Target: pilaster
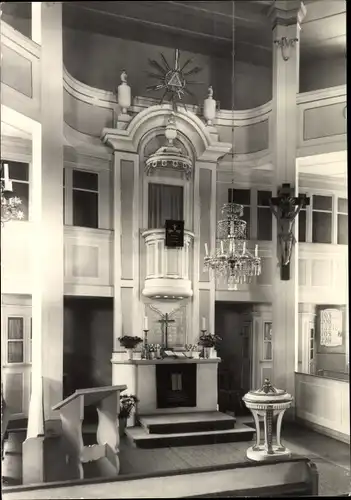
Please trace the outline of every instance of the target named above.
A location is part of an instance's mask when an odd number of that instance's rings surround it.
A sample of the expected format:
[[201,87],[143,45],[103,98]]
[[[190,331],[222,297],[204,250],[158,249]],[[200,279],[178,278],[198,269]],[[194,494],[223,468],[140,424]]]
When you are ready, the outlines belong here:
[[194,194],[194,234],[195,232],[193,257],[194,269],[194,279],[193,284],[194,294],[193,303],[194,307],[193,312],[193,341],[195,341],[199,335],[202,317],[206,317],[207,329],[209,332],[214,333],[215,325],[215,302],[216,280],[207,273],[203,271],[205,251],[205,242],[208,246],[208,250],[213,250],[216,246],[216,184],[217,180],[216,168],[216,164],[212,162],[201,161],[197,161],[195,165]]
[[43,433],[47,436],[60,430],[60,417],[51,408],[62,400],[63,348],[64,243],[63,208],[63,140],[62,31],[62,6],[60,2],[49,4],[42,2],[35,8],[37,37],[42,42],[41,53],[41,125],[33,126],[32,169],[31,175],[32,217],[32,262],[33,266],[32,311],[32,330],[33,334],[32,353],[32,388],[29,411],[27,438],[23,446],[23,483],[43,481],[44,473],[44,450]]
[[[296,128],[297,118],[296,96],[299,90],[299,44],[300,24],[306,12],[303,3],[297,0],[276,0],[271,8],[269,14],[272,23],[273,35],[273,93],[272,106],[271,133],[273,173],[273,196],[277,195],[277,191],[283,183],[289,183],[297,191],[296,149],[297,145],[297,132]],[[280,276],[280,268],[276,265],[278,248],[277,243],[277,224],[274,217],[273,222],[273,241],[272,250],[273,264],[272,268],[273,300],[272,308],[273,326],[273,384],[294,395],[294,385],[295,359],[297,355],[297,324],[298,264],[297,245],[294,247],[290,264],[291,270],[291,277],[289,281],[281,281]]]

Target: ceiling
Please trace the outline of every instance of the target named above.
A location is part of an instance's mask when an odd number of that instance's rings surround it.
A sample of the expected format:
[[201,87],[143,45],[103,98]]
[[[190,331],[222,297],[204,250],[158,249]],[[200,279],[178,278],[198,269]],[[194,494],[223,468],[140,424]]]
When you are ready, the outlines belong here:
[[[77,1],[63,2],[63,25],[73,29],[88,31],[138,41],[221,57],[230,56],[232,47],[232,1],[213,1],[137,1]],[[342,56],[346,55],[346,0],[305,0],[307,14],[302,24],[301,39],[301,60]],[[272,35],[270,21],[266,15],[273,0],[235,0],[235,48],[236,58],[254,64],[270,65],[272,61]],[[20,17],[28,17],[30,11],[28,2],[3,2],[3,10]]]
[[[221,56],[230,55],[232,47],[232,1],[162,1],[156,1],[64,2],[63,17],[64,25],[73,28],[108,34],[112,36],[174,47],[185,50]],[[307,59],[318,57],[338,57],[346,54],[346,0],[305,0],[307,14],[302,24],[301,39],[301,59]],[[272,38],[271,25],[267,16],[272,0],[235,0],[235,52],[238,59],[257,64],[272,64]]]

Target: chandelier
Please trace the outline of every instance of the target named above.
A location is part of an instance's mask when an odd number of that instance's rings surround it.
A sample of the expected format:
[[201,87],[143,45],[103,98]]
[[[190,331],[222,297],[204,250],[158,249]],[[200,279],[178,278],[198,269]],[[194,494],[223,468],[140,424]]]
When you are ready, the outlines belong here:
[[[253,276],[257,276],[261,274],[261,260],[258,256],[258,248],[256,244],[254,255],[247,249],[247,225],[246,221],[241,219],[243,215],[243,205],[231,201],[223,205],[221,212],[224,218],[217,223],[217,242],[216,247],[213,253],[209,255],[207,243],[205,247],[204,270],[210,271],[212,275],[224,278],[227,282],[229,290],[237,290],[238,285],[251,283]],[[233,120],[232,129],[232,155],[233,177],[232,184],[234,184],[234,58],[235,54],[234,49],[234,0],[232,4],[232,72],[232,106]]]
[[12,183],[9,178],[9,174],[8,165],[4,164],[2,168],[1,183],[1,225],[3,226],[5,222],[16,219],[21,220],[25,217],[22,209],[22,203],[21,199],[13,194]]

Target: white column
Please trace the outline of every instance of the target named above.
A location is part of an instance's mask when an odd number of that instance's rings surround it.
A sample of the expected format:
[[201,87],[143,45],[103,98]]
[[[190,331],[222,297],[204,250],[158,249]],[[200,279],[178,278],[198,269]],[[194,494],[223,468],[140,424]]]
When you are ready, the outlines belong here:
[[[297,120],[297,111],[296,98],[299,91],[299,40],[292,46],[283,51],[288,60],[284,60],[282,50],[278,44],[273,45],[273,92],[271,129],[273,176],[273,197],[284,182],[289,184],[297,190],[297,179],[296,158],[297,136],[296,126]],[[273,384],[294,395],[295,347],[295,335],[297,334],[298,268],[297,244],[294,249],[290,266],[290,281],[281,281],[280,276],[280,268],[275,265],[277,261],[277,224],[274,218],[273,227],[272,255],[274,260],[272,268],[273,300],[272,306],[273,318],[273,350],[274,354],[273,369]],[[300,23],[305,13],[305,9],[301,1],[295,0],[286,1],[277,0],[271,8],[270,13],[273,30],[273,42],[279,41],[299,39]]]
[[[41,37],[41,125],[33,129],[33,153],[31,185],[32,205],[32,249],[33,269],[32,314],[33,343],[32,354],[32,391],[29,412],[27,439],[23,446],[23,483],[41,481],[44,476],[44,458],[41,435],[56,432],[60,429],[60,416],[51,408],[62,399],[63,349],[63,304],[64,284],[63,195],[63,123],[62,46],[62,3],[43,3],[36,6],[38,17],[40,14],[41,24],[36,26]],[[46,423],[43,429],[43,419]]]
[[121,159],[117,152],[114,152],[114,183],[113,196],[114,206],[113,214],[114,248],[113,258],[114,266],[113,264],[114,273],[113,277],[114,295],[113,327],[113,349],[114,351],[120,348],[120,345],[118,339],[122,334],[122,308],[121,285],[121,263],[122,265],[121,258]]

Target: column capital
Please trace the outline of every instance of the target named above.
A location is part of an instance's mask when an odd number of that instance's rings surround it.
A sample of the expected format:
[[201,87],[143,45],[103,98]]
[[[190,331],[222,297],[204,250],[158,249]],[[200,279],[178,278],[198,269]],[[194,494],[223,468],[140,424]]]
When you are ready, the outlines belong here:
[[296,25],[300,26],[305,16],[307,11],[304,3],[300,0],[275,0],[271,6],[268,12],[268,17],[270,18],[272,25],[272,30],[278,25],[285,26]]

